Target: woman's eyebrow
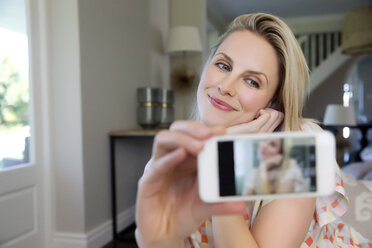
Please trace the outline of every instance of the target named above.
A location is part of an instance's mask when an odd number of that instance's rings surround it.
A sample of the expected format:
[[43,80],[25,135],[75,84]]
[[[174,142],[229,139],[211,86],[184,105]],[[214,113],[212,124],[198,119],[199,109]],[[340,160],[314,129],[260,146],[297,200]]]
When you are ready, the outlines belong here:
[[269,82],[267,77],[264,73],[257,71],[248,70],[245,72],[249,72],[249,73],[257,75],[262,76],[266,79],[267,85]]
[[[247,73],[248,71],[248,73],[260,76],[263,76],[266,80],[267,83],[269,83],[268,79],[265,73],[258,71],[250,70],[246,70]],[[232,58],[225,54],[226,53],[220,52],[215,54],[217,55],[216,56],[218,55],[223,56],[232,66],[233,62]]]
[[230,58],[232,57],[230,57],[224,53],[222,52],[220,52],[215,54],[217,55],[215,56],[219,55],[223,56],[226,60],[228,60],[229,63],[233,64],[233,60]]

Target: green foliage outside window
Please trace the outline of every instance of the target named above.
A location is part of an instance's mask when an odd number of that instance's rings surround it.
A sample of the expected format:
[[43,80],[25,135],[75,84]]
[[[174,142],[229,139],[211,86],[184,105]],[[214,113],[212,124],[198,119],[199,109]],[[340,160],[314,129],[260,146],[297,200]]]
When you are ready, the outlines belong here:
[[2,57],[0,60],[0,126],[7,127],[11,127],[28,125],[28,100],[29,102],[28,85],[26,81],[25,83],[25,78],[21,76],[20,72],[12,62],[10,57]]

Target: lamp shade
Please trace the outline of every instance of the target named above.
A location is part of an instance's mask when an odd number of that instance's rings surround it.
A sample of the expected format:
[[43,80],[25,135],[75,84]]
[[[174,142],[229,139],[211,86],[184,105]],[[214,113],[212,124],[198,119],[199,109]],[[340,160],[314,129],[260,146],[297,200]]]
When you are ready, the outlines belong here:
[[331,105],[327,105],[324,117],[323,123],[324,125],[337,126],[352,126],[356,125],[356,120],[355,115],[354,108],[350,107],[344,107],[343,105],[333,104],[329,104]]
[[342,36],[342,52],[348,54],[357,54],[372,53],[372,6],[362,7],[353,9],[346,13],[344,21],[344,26]]
[[198,52],[202,51],[201,41],[200,40],[200,36],[197,27],[191,26],[178,26],[170,29],[167,50],[169,53],[184,52]]

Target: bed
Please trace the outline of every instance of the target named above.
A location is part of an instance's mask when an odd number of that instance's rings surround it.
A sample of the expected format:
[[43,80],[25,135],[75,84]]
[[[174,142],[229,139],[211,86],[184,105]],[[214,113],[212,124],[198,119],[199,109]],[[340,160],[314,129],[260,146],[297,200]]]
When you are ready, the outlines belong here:
[[342,218],[344,222],[353,227],[365,237],[372,241],[372,145],[364,149],[360,156],[362,161],[353,162],[346,165],[342,168],[345,190],[349,199],[349,209]]

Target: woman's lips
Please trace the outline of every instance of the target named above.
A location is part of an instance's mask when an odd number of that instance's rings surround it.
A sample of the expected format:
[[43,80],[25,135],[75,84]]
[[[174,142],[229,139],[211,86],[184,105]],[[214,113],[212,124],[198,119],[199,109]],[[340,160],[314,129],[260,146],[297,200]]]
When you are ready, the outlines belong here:
[[237,110],[230,105],[223,101],[213,97],[209,95],[208,94],[208,99],[211,104],[218,109],[222,110],[223,111],[234,111]]

